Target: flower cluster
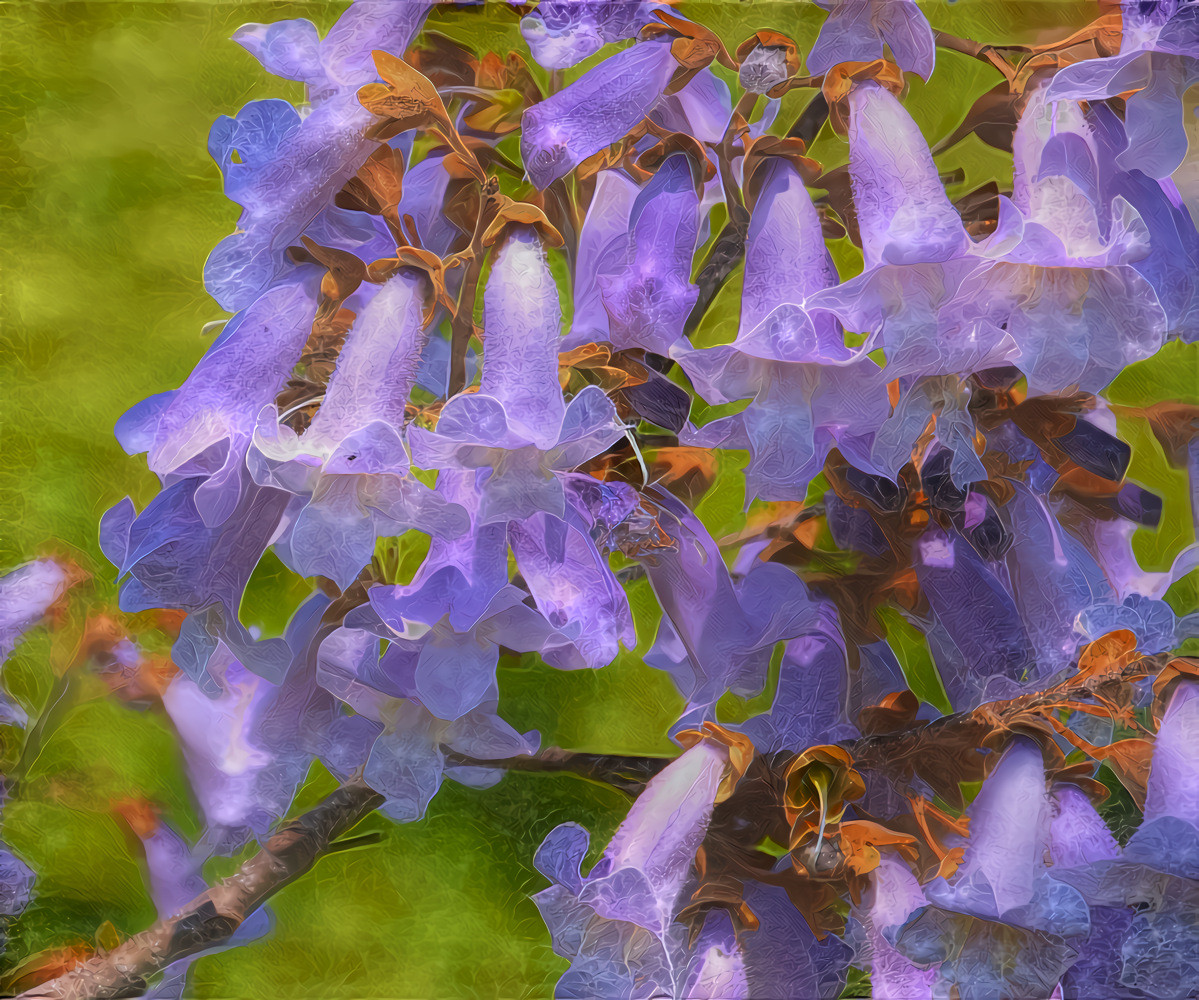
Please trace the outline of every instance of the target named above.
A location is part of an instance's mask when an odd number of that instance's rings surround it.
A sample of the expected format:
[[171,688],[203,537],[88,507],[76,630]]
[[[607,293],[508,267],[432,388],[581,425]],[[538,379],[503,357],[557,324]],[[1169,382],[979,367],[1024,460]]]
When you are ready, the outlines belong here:
[[[272,73],[307,85],[307,106],[259,100],[213,126],[209,146],[242,217],[204,270],[209,293],[234,313],[183,385],[134,406],[116,428],[129,453],[145,453],[163,488],[140,513],[128,499],[103,516],[102,545],[122,577],[121,609],[185,612],[164,704],[178,730],[215,851],[233,852],[281,818],[313,758],[343,776],[359,768],[396,821],[420,818],[445,777],[483,788],[514,758],[538,759],[539,734],[515,730],[498,711],[500,657],[528,652],[558,670],[601,669],[638,644],[627,588],[644,577],[660,620],[642,659],[672,679],[684,704],[672,735],[684,750],[645,783],[623,824],[585,875],[588,832],[568,823],[548,836],[535,862],[552,884],[534,896],[567,970],[561,997],[838,997],[852,965],[880,998],[1187,997],[1199,992],[1199,666],[1173,654],[1199,627],[1164,598],[1199,562],[1192,546],[1165,572],[1144,572],[1133,555],[1132,531],[1159,523],[1163,500],[1127,477],[1132,454],[1102,393],[1122,370],[1175,340],[1199,339],[1199,233],[1172,177],[1186,154],[1181,95],[1199,76],[1199,3],[1130,3],[1058,43],[1003,48],[936,33],[912,0],[827,0],[818,36],[794,39],[773,23],[736,46],[662,2],[543,1],[519,20],[527,51],[481,54],[421,30],[428,14],[451,21],[459,7],[404,0],[358,0],[323,38],[303,19],[243,27],[235,37]],[[983,59],[1001,78],[956,132],[1011,152],[1011,182],[950,197],[928,141],[905,104],[909,73],[935,84],[938,47]],[[238,619],[245,586],[268,550],[314,588],[282,637],[262,637]],[[744,530],[717,538],[695,508],[722,465],[745,455]],[[1169,404],[1140,411],[1176,463],[1199,476],[1195,410]],[[1096,812],[1101,762],[1145,808],[1145,823],[1122,848]],[[928,662],[920,682],[899,636],[915,634]],[[422,550],[415,572],[398,572],[382,554]],[[796,121],[784,119],[784,95],[812,94]]]

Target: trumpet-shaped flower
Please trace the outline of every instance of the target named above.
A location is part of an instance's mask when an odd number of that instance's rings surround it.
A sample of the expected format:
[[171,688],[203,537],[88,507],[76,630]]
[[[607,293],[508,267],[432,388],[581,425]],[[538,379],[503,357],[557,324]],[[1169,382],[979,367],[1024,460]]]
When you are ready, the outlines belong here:
[[917,965],[927,967],[940,962],[941,977],[955,984],[962,998],[1048,996],[1078,954],[1069,941],[1089,934],[1089,910],[1082,896],[1073,888],[1049,876],[1044,862],[1051,816],[1040,749],[1030,739],[1017,736],[1008,747],[967,812],[970,819],[970,834],[961,866],[951,878],[936,877],[923,888],[930,905],[916,910],[896,934],[895,947]]
[[829,449],[835,444],[851,455],[858,453],[886,417],[889,407],[877,365],[858,351],[846,349],[834,316],[810,307],[817,292],[836,283],[836,273],[824,244],[818,216],[795,165],[782,157],[769,157],[763,165],[747,238],[741,321],[734,343],[701,351],[679,345],[672,352],[707,401],[717,403],[752,397],[743,413],[703,427],[691,440],[699,445],[735,447],[744,439],[752,455],[747,472],[747,495],[771,500],[797,497],[820,468]]
[[329,599],[316,595],[295,613],[283,641],[292,654],[282,676],[268,679],[247,669],[224,644],[219,645],[197,678],[178,673],[163,694],[163,704],[180,737],[189,776],[208,827],[208,839],[215,851],[235,852],[252,836],[263,837],[284,814],[315,756],[325,756],[327,734],[339,719],[335,700],[316,687],[314,654],[321,618]]
[[118,568],[120,577],[129,576],[120,586],[120,607],[127,612],[169,607],[189,612],[173,654],[180,667],[197,678],[220,640],[252,669],[277,679],[285,669],[291,654],[281,640],[254,641],[237,616],[244,588],[283,519],[289,496],[282,491],[255,485],[241,469],[238,487],[240,498],[234,511],[215,528],[205,524],[196,499],[205,479],[181,478],[166,488],[138,515],[129,497],[109,510],[101,520],[100,541],[105,554]]
[[54,559],[40,559],[23,564],[0,577],[0,664],[8,658],[25,633],[42,619],[66,591],[71,582],[70,573]]
[[647,663],[667,672],[688,702],[684,718],[696,722],[708,717],[716,701],[728,690],[750,697],[762,690],[775,643],[807,633],[818,621],[821,611],[796,575],[780,565],[758,563],[735,585],[714,540],[696,516],[678,500],[662,492],[654,492],[654,503],[660,508],[659,525],[672,541],[639,556],[664,615],[654,644],[644,657]]
[[426,468],[490,469],[480,513],[481,523],[519,519],[544,511],[560,518],[565,515],[565,495],[557,473],[571,470],[610,446],[623,432],[614,407],[598,386],[587,386],[566,404],[557,376],[561,320],[559,296],[538,237],[531,226],[511,226],[494,264],[484,293],[484,362],[479,392],[456,395],[442,409],[435,432],[416,427],[409,432],[415,463]]
[[413,268],[401,268],[374,296],[355,320],[315,418],[301,436],[282,424],[273,405],[260,413],[249,464],[257,480],[308,499],[290,526],[289,549],[296,571],[303,575],[324,575],[345,589],[372,558],[376,537],[415,528],[430,533],[461,533],[469,524],[464,513],[411,476],[403,432],[406,405],[429,337],[423,313],[431,290],[427,277]]
[[215,528],[232,515],[242,495],[246,455],[260,410],[273,400],[293,368],[310,333],[316,310],[318,270],[305,267],[293,278],[274,287],[230,321],[180,388],[151,397],[133,407],[119,419],[115,433],[128,453],[148,452],[147,464],[169,484],[185,476],[199,478],[192,489],[194,505],[205,526]]
[[679,65],[671,53],[671,42],[667,39],[640,42],[609,57],[559,92],[526,110],[522,118],[521,151],[526,170],[536,186],[542,189],[568,173],[585,159],[620,139],[644,118],[659,99]]
[[496,783],[504,772],[483,767],[461,767],[447,761],[447,754],[461,754],[480,760],[499,760],[536,751],[537,733],[520,734],[496,715],[497,692],[493,679],[473,708],[451,721],[437,716],[422,701],[410,656],[389,648],[381,661],[379,652],[378,617],[368,611],[332,632],[320,645],[316,677],[323,688],[351,707],[368,726],[364,733],[365,781],[388,798],[381,810],[400,823],[420,818],[446,775],[480,788]]
[[1141,170],[1148,178],[1166,178],[1183,162],[1188,144],[1183,122],[1183,94],[1199,77],[1199,16],[1190,0],[1162,0],[1152,3],[1124,3],[1120,7],[1124,23],[1119,54],[1077,62],[1057,72],[1049,86],[1049,100],[1080,100],[1095,102],[1132,92],[1126,99],[1127,146],[1117,156],[1117,165],[1126,170]]
[[356,88],[376,78],[371,52],[378,48],[401,56],[420,29],[432,4],[423,0],[360,0],[347,10],[318,46],[302,21],[274,31],[253,24],[241,30],[240,39],[253,53],[265,55],[264,66],[286,70],[286,76],[308,82],[314,106],[305,118],[283,101],[252,102],[234,118],[220,117],[209,137],[209,151],[225,173],[225,194],[243,207],[237,232],[218,243],[205,264],[205,286],[225,309],[241,309],[251,304],[284,270],[284,253],[364,163],[377,144],[365,135],[374,118],[358,101]]
[[916,73],[927,80],[934,68],[935,46],[932,31],[925,16],[912,0],[819,0],[821,6],[830,11],[807,57],[807,69],[814,74],[825,73],[840,62],[868,62],[884,57],[884,47],[889,48],[896,63],[904,70]]
[[689,155],[676,152],[666,158],[653,177],[634,200],[629,213],[627,234],[609,244],[597,265],[597,278],[602,304],[608,315],[609,339],[617,349],[640,347],[664,356],[683,335],[683,326],[698,296],[698,288],[689,281],[698,235],[700,203]]
[[937,978],[936,968],[919,968],[893,946],[894,936],[914,911],[926,905],[925,895],[915,877],[904,863],[890,852],[881,853],[879,864],[869,875],[869,888],[855,914],[865,931],[865,956],[869,958],[872,997],[878,1000],[932,1000],[934,984]]

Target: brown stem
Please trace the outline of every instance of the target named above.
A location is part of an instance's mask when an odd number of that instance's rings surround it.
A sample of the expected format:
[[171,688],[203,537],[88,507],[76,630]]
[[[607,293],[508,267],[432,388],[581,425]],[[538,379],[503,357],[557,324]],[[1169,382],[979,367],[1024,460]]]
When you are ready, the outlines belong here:
[[1009,82],[1015,78],[1016,69],[1000,55],[993,46],[980,44],[971,40],[954,36],[942,31],[934,31],[936,45],[984,61],[995,67]]
[[474,308],[479,280],[482,270],[484,250],[482,239],[490,218],[489,203],[498,192],[498,185],[493,178],[489,178],[481,185],[479,211],[469,250],[464,254],[466,271],[463,278],[455,314],[451,324],[451,348],[447,397],[452,397],[464,389],[466,382],[466,358],[470,340],[474,332]]
[[569,751],[556,747],[546,747],[537,753],[495,760],[484,760],[446,750],[446,766],[465,766],[484,767],[515,771],[550,773],[567,772],[614,787],[636,797],[650,779],[669,764],[673,757],[642,757],[609,755]]
[[282,826],[238,871],[198,896],[181,911],[129,939],[105,955],[95,957],[67,973],[21,994],[18,1000],[110,1000],[141,996],[147,989],[147,979],[177,961],[227,941],[247,917],[275,893],[311,869],[332,844],[385,800],[359,778],[352,778],[310,811]]

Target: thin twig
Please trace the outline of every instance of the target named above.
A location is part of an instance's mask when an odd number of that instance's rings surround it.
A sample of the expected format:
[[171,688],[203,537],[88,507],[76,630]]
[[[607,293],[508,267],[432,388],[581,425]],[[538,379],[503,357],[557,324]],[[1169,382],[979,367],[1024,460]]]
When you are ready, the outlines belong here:
[[479,212],[469,248],[464,256],[466,268],[457,304],[457,308],[451,324],[451,348],[447,396],[451,397],[464,390],[466,382],[466,359],[470,340],[475,331],[474,311],[479,279],[482,271],[484,250],[482,240],[490,215],[488,205],[498,192],[498,185],[493,178],[488,178],[480,187]]
[[311,869],[332,844],[384,801],[383,797],[357,778],[347,781],[316,807],[284,825],[237,871],[197,897],[182,910],[134,936],[103,956],[98,956],[58,977],[21,994],[18,1000],[112,1000],[140,996],[148,989],[147,980],[177,961],[213,947],[229,939],[245,919],[275,893]]
[[934,31],[936,45],[978,59],[991,65],[995,68],[1010,82],[1015,78],[1016,72],[1015,68],[996,51],[995,47],[978,43],[971,40],[954,36],[942,31]]

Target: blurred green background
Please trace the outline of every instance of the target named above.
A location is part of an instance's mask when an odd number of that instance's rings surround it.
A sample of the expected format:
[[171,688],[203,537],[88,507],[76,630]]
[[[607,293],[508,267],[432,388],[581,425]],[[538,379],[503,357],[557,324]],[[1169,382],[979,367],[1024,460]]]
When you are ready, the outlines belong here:
[[[95,539],[98,516],[127,493],[141,506],[157,488],[142,459],[125,456],[111,435],[114,420],[135,401],[180,383],[206,347],[203,324],[225,316],[201,288],[201,267],[208,249],[233,228],[237,209],[222,198],[218,171],[205,152],[211,120],[259,97],[301,98],[300,86],[269,78],[229,36],[242,23],[309,16],[323,31],[345,3],[20,3],[0,5],[0,265],[0,570],[45,551],[69,554],[95,575],[84,602],[97,611],[110,604],[116,591]],[[563,967],[528,896],[545,885],[530,861],[547,830],[569,818],[587,825],[601,845],[624,813],[622,796],[566,776],[513,775],[488,792],[446,784],[423,821],[400,828],[374,816],[361,829],[381,832],[382,844],[332,856],[272,902],[276,926],[269,939],[197,962],[193,990],[201,998],[545,997]],[[5,686],[42,720],[30,753],[3,763],[21,782],[4,810],[2,835],[39,873],[36,901],[12,928],[4,965],[10,969],[52,947],[100,941],[139,930],[154,919],[134,845],[110,805],[123,797],[148,798],[189,835],[199,828],[168,721],[113,702],[93,677],[58,678],[72,654],[62,637],[34,635],[5,669]],[[668,752],[665,731],[679,704],[668,681],[643,666],[633,651],[602,672],[556,673],[528,656],[501,669],[502,711],[519,728],[539,728],[546,743],[613,752]],[[1091,2],[922,4],[936,27],[985,40],[1032,41],[1059,36],[1095,15]],[[1135,540],[1146,569],[1165,569],[1173,553],[1193,538],[1184,476],[1169,469],[1143,421],[1124,426],[1135,445],[1132,477],[1168,495],[1162,527]],[[962,56],[941,52],[930,85],[914,79],[908,105],[931,141],[950,133],[974,98],[995,83],[994,71]],[[809,3],[682,3],[683,12],[720,32],[730,50],[755,29],[773,27],[809,46],[824,15]],[[1173,348],[1122,375],[1110,394],[1120,402],[1196,398],[1196,351]],[[438,29],[479,47],[522,48],[514,20],[500,3],[486,10],[437,12]],[[1010,181],[1010,163],[972,138],[940,157],[942,169],[965,171],[955,195],[993,178]],[[256,578],[244,614],[273,631],[298,582],[269,564]],[[700,508],[713,532],[728,531],[740,515],[744,495],[735,461]],[[643,651],[656,625],[645,582],[630,589]],[[733,282],[707,325],[710,336],[727,340],[720,323],[736,314]],[[845,158],[843,142],[825,131],[812,151],[830,166]],[[317,769],[296,806],[301,810],[332,788],[332,778]],[[1194,576],[1170,594],[1178,610],[1194,606]]]

